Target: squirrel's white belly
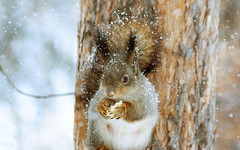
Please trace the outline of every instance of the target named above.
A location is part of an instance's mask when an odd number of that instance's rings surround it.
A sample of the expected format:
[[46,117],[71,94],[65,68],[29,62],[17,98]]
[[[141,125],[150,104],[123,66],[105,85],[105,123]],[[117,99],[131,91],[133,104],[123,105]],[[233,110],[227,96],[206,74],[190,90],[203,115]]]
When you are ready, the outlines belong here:
[[113,119],[104,119],[104,123],[102,122],[101,121],[100,133],[104,138],[104,144],[111,147],[115,150],[140,150],[146,148],[150,139],[153,127],[157,121],[157,117],[148,117],[144,119],[139,121],[132,122],[127,122],[121,119],[117,120]]

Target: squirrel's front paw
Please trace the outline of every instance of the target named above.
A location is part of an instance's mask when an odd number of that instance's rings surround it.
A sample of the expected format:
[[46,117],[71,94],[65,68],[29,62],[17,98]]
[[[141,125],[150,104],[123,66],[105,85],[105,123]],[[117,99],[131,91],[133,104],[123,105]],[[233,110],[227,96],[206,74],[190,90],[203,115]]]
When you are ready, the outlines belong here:
[[93,150],[107,150],[109,149],[105,146],[99,146],[101,147],[97,147]]
[[118,102],[114,104],[116,105],[111,106],[109,111],[109,115],[111,118],[112,119],[117,119],[124,118],[126,117],[127,109],[127,104],[121,101]]
[[107,118],[108,118],[110,114],[109,113],[110,107],[114,105],[115,103],[115,101],[110,99],[104,99],[100,101],[97,107],[97,109],[101,115]]

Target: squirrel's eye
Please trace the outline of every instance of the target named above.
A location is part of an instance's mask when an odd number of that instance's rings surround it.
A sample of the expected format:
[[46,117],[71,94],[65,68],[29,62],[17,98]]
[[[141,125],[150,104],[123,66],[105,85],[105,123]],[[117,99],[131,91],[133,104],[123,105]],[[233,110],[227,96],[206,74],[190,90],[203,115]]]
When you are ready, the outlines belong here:
[[127,75],[124,75],[122,78],[122,83],[126,83],[125,84],[127,83],[129,79]]

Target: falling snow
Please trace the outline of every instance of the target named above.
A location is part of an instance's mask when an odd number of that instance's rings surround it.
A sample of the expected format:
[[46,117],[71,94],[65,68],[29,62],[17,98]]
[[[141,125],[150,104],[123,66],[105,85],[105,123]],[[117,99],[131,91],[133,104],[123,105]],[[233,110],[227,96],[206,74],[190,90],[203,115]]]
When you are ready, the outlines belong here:
[[[78,1],[70,0],[71,1],[57,0],[48,1],[4,0],[0,0],[0,63],[3,67],[5,71],[13,81],[20,89],[30,93],[45,94],[74,91],[77,57],[77,24],[79,17],[79,6]],[[11,149],[15,150],[20,149],[72,149],[73,145],[73,108],[74,102],[73,97],[66,97],[51,99],[49,101],[33,99],[19,94],[7,83],[6,78],[0,72],[0,96],[0,149]],[[240,149],[240,131],[239,127],[240,121],[240,59],[239,12],[240,4],[239,0],[233,0],[229,1],[222,1],[220,16],[221,16],[220,29],[220,41],[218,53],[218,65],[217,106],[216,110],[217,114],[216,149]],[[159,39],[169,41],[174,33],[170,32],[165,40],[161,35]],[[88,59],[91,63],[94,55],[90,55]],[[119,18],[118,23],[125,24]],[[144,96],[150,96],[146,92]],[[194,18],[193,22],[198,22]],[[206,84],[204,80],[201,84]],[[92,67],[90,63],[88,67]],[[147,89],[150,87],[142,87]]]

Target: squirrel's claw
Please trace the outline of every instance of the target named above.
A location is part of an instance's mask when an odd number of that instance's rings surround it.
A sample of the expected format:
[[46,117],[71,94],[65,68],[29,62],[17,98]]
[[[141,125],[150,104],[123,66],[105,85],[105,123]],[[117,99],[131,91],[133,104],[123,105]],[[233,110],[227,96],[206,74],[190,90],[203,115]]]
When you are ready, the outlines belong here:
[[111,106],[115,104],[115,101],[114,101],[110,99],[103,99],[102,102],[101,100],[97,106],[97,109],[98,111],[103,117],[108,118],[110,113],[111,113],[109,110]]
[[114,110],[110,113],[114,114],[112,115],[113,117],[111,118],[117,119],[117,120],[121,118],[124,119],[126,116],[127,108],[125,104],[126,103],[122,103],[122,104],[114,108]]
[[123,102],[121,101],[116,103],[114,100],[108,99],[102,99],[104,100],[100,101],[97,107],[97,109],[102,116],[106,118],[117,119],[117,120],[121,118],[125,118],[126,116],[127,108],[125,102]]

